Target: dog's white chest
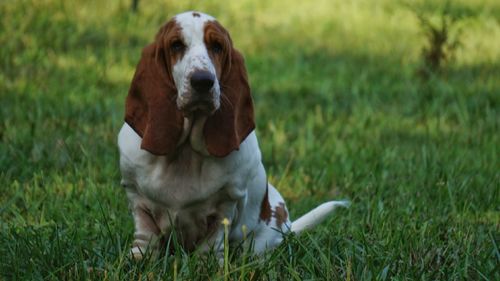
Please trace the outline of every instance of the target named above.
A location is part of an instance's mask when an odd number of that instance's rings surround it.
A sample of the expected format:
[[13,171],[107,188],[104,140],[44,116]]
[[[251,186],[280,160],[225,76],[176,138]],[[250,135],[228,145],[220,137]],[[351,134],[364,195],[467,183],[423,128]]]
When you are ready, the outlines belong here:
[[208,165],[187,149],[181,152],[187,154],[180,157],[172,162],[168,162],[163,158],[164,162],[158,162],[151,164],[147,164],[142,168],[136,169],[136,172],[141,173],[137,178],[137,185],[138,191],[146,196],[150,199],[166,207],[173,208],[181,208],[195,203],[201,201],[205,201],[217,193],[222,189],[227,188],[228,178],[229,175],[225,174],[212,165]]
[[[154,156],[142,150],[129,150],[130,147],[137,144],[133,134],[129,134],[120,144],[121,156],[120,163],[127,176],[123,178],[124,184],[130,187],[136,188],[137,192],[146,197],[157,204],[170,208],[181,208],[187,205],[193,204],[198,201],[205,201],[219,190],[223,188],[229,175],[223,173],[222,169],[217,169],[216,165],[210,164],[190,149],[179,149],[179,155],[174,159],[167,159],[167,157],[162,157]],[[129,129],[124,128],[121,133],[126,133]]]
[[123,183],[130,188],[135,188],[138,193],[155,203],[167,208],[180,209],[198,202],[207,201],[211,196],[220,197],[221,190],[226,189],[226,193],[231,196],[238,192],[232,189],[230,181],[234,176],[229,168],[224,166],[223,161],[219,164],[198,154],[188,147],[179,148],[178,154],[173,160],[163,156],[155,156],[141,149],[137,149],[140,145],[140,139],[126,123],[120,132],[119,143],[121,156],[120,163],[123,175]]

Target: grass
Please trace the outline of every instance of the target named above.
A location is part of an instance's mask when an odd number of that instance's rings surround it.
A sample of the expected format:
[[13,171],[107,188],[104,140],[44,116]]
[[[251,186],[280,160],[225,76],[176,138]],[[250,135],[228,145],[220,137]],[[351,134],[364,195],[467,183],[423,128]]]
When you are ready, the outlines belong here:
[[[418,79],[422,50],[426,45],[425,34],[407,3],[423,6],[432,19],[434,8],[424,2],[374,1],[232,1],[228,3],[184,1],[139,1],[138,13],[130,12],[130,1],[97,1],[19,0],[0,3],[0,208],[0,279],[11,280],[357,280],[500,280],[500,170],[498,149],[500,142],[500,4],[496,1],[452,1],[453,6],[471,15],[462,20],[461,40],[454,57],[441,72],[425,80]],[[217,17],[230,31],[237,47],[245,54],[256,107],[257,131],[269,179],[277,184],[295,218],[323,200],[349,198],[353,204],[349,210],[341,210],[315,230],[299,237],[290,235],[277,250],[255,258],[233,250],[226,272],[212,255],[182,254],[134,263],[126,255],[131,243],[133,227],[124,191],[120,188],[116,136],[123,121],[124,99],[142,47],[151,40],[161,23],[176,13],[189,9],[203,10]]]

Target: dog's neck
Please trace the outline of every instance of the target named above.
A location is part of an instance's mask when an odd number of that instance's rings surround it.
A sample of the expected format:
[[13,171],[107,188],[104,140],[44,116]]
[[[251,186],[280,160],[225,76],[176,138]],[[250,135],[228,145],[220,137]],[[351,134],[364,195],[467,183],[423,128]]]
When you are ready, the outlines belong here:
[[184,117],[183,130],[181,136],[177,145],[179,147],[185,144],[185,142],[189,140],[189,144],[193,150],[205,156],[209,156],[210,155],[207,150],[206,147],[203,134],[203,129],[208,116],[204,115],[193,115],[188,117]]

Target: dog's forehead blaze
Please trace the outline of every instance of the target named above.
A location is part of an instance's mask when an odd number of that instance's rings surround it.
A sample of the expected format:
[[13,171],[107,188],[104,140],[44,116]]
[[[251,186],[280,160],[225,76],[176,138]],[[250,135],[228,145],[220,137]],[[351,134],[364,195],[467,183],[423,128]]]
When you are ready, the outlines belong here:
[[174,19],[180,27],[185,44],[189,47],[189,46],[203,43],[206,22],[216,21],[214,17],[198,12],[187,12],[178,15],[174,17]]

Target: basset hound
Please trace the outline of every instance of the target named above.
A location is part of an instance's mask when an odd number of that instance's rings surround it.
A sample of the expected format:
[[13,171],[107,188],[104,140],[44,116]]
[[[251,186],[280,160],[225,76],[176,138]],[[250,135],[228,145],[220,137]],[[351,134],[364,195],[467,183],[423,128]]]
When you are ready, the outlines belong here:
[[230,244],[250,240],[254,252],[259,253],[277,246],[283,239],[283,234],[291,231],[296,233],[313,226],[321,221],[338,206],[347,206],[347,201],[331,201],[321,205],[292,223],[285,202],[280,194],[267,180],[255,131],[253,104],[243,57],[234,47],[228,31],[211,16],[197,12],[186,12],[176,16],[160,28],[153,43],[144,48],[126,99],[125,121],[118,136],[122,185],[126,191],[135,224],[135,233],[131,254],[136,258],[141,258],[146,251],[174,250],[165,248],[173,245],[171,237],[188,252],[197,249],[204,251],[212,249],[219,253],[223,252],[225,231],[223,220],[229,223],[228,239]]

